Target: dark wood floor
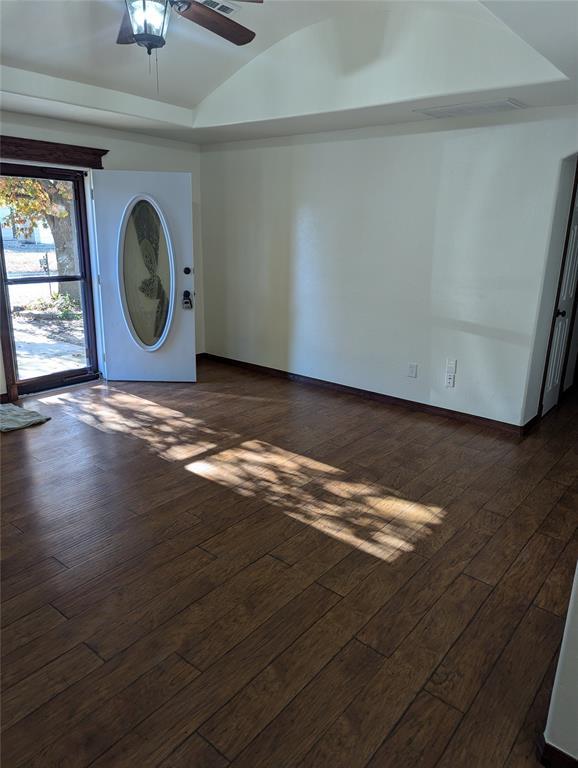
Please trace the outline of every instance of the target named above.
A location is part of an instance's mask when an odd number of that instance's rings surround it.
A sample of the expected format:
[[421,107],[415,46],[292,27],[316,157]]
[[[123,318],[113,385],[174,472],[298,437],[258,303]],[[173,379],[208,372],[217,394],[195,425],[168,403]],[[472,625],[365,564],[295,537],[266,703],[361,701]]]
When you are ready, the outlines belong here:
[[569,400],[523,442],[511,435],[216,364],[203,363],[198,385],[97,384],[46,395],[28,403],[53,417],[47,424],[5,436],[2,442],[3,636],[4,687],[2,748],[4,766],[189,766],[193,768],[384,768],[536,767],[533,742],[543,727],[578,545],[578,399]]

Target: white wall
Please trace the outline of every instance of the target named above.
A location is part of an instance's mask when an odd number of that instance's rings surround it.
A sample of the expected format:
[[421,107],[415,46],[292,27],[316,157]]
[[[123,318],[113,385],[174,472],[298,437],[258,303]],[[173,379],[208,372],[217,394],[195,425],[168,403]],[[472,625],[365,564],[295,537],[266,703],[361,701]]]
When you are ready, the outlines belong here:
[[[198,351],[207,350],[214,353],[517,424],[531,419],[537,406],[547,328],[543,319],[550,292],[548,285],[556,234],[554,211],[560,210],[560,190],[570,177],[565,159],[578,150],[577,120],[566,112],[558,117],[517,124],[466,129],[435,123],[236,144],[199,151],[194,146],[124,132],[5,113],[1,130],[7,134],[109,148],[105,168],[192,171],[194,184]],[[457,387],[451,391],[443,387],[443,368],[447,357],[458,359]],[[418,379],[406,377],[408,362],[419,363]]]
[[[578,647],[578,567],[575,572],[573,584],[555,678],[544,736],[547,743],[578,761],[578,731],[576,727],[576,713],[578,709],[578,655],[575,651]],[[570,759],[567,764],[571,764]]]
[[[517,424],[527,421],[526,398],[534,396],[535,384],[529,380],[533,346],[538,333],[539,309],[563,158],[578,150],[577,116],[565,114],[555,119],[481,128],[405,133],[385,129],[241,144],[209,149],[202,154],[202,206],[207,352]],[[445,389],[443,373],[447,357],[459,360],[456,389]],[[417,380],[406,376],[409,362],[420,364]]]
[[[170,171],[191,171],[193,180],[193,213],[195,270],[197,298],[196,311],[196,339],[198,352],[204,351],[204,317],[202,288],[203,276],[200,204],[201,197],[200,184],[200,152],[195,145],[152,138],[144,135],[89,126],[77,123],[58,121],[4,112],[1,116],[0,125],[2,134],[7,135],[88,146],[110,150],[103,160],[104,169]],[[0,392],[6,392],[3,373],[0,380]]]

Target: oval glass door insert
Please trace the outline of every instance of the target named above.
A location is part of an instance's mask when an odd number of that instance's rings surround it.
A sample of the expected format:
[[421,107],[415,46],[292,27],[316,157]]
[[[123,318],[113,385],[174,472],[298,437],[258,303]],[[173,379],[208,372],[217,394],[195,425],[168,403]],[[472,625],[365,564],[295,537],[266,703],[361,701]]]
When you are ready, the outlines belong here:
[[165,340],[171,323],[174,268],[168,232],[155,206],[148,199],[138,199],[125,213],[120,270],[121,294],[126,321],[135,341],[141,346],[151,351],[158,348]]

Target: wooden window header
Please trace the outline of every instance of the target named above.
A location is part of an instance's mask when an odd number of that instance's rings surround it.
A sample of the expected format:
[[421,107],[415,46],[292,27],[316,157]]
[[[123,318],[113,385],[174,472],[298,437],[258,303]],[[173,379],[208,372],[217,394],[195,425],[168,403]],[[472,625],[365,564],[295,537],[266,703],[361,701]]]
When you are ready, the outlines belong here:
[[51,142],[21,138],[2,135],[0,139],[0,156],[5,159],[11,159],[25,161],[74,166],[97,169],[102,169],[102,157],[107,154],[108,150]]

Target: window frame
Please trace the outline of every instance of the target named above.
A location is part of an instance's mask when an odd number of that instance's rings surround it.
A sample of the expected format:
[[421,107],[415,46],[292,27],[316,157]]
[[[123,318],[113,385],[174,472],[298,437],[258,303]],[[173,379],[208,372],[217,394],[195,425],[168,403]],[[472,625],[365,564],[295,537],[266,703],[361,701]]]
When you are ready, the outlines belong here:
[[[86,171],[65,168],[11,163],[2,161],[0,165],[0,175],[69,181],[73,184],[75,207],[75,229],[80,272],[76,275],[50,276],[30,278],[9,278],[6,273],[3,240],[0,254],[1,266],[1,292],[0,321],[2,325],[1,341],[6,380],[8,400],[12,401],[22,394],[27,394],[68,385],[97,379],[99,375],[97,352],[92,277],[90,258],[88,232],[88,220],[85,187]],[[87,355],[87,365],[82,368],[61,371],[24,380],[18,380],[13,332],[9,307],[8,289],[9,285],[34,284],[44,284],[51,282],[76,282],[80,283]]]

